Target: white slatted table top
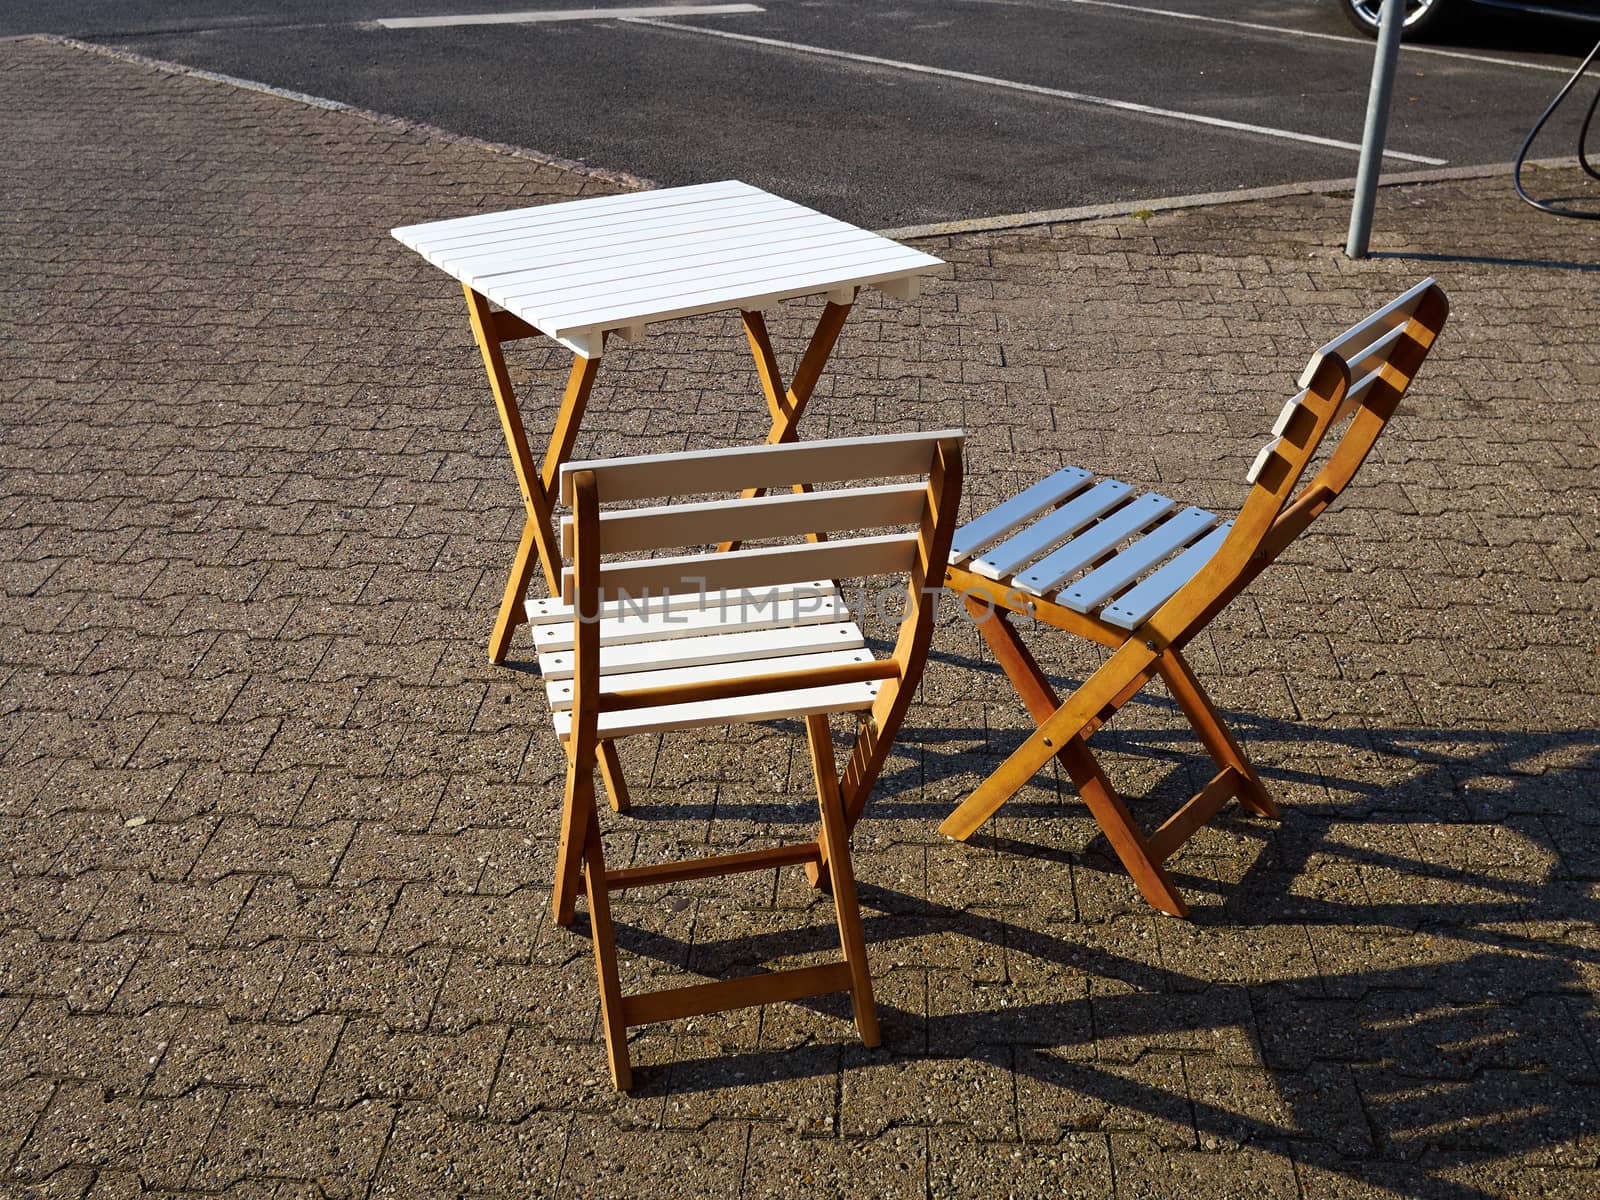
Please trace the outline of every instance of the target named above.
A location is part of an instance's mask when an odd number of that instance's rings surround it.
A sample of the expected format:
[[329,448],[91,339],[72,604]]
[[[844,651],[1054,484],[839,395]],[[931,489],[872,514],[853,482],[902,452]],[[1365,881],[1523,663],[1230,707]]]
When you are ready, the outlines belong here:
[[846,301],[854,287],[871,285],[906,299],[916,294],[917,278],[943,265],[941,260],[739,181],[725,181],[510,210],[394,228],[393,236],[466,285],[584,357],[599,357],[603,332],[614,331],[636,341],[649,323],[731,309],[757,310],[788,299],[819,294]]

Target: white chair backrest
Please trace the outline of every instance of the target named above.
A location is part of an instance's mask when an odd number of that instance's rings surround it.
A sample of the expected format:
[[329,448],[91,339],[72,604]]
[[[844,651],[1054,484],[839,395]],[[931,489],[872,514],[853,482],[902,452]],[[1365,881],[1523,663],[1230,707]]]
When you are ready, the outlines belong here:
[[[647,456],[566,464],[561,470],[561,499],[574,505],[574,480],[586,472],[592,476],[598,505],[599,601],[643,601],[674,593],[746,589],[822,580],[909,573],[918,561],[920,531],[931,501],[929,482],[943,445],[961,445],[959,430]],[[848,531],[853,535],[718,552],[718,544],[830,535]],[[574,553],[581,513],[561,521],[563,555]],[[739,492],[735,497],[608,509],[608,505]],[[752,492],[829,483],[854,485],[821,492],[787,490],[764,496]],[[576,567],[563,569],[563,601],[574,604]],[[863,534],[856,531],[909,526],[896,532]],[[862,482],[914,477],[911,482]]]

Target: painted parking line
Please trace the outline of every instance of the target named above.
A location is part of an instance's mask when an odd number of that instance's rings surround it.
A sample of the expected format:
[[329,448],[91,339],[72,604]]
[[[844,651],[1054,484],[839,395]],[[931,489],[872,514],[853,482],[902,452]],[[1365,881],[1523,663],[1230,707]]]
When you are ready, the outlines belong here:
[[[1014,81],[977,74],[781,40],[659,20],[629,18],[628,23],[765,46],[800,53],[950,79],[1112,109],[1359,153],[1360,144],[1287,130]],[[1445,165],[1449,160],[1385,149],[1385,157],[1435,166]]]
[[524,24],[559,21],[574,21],[631,18],[744,14],[765,12],[760,6],[748,2],[704,5],[668,5],[641,7],[548,10],[471,14],[450,14],[434,16],[378,19],[374,23],[386,29],[408,29],[501,24]]
[[[1370,39],[1298,29],[1283,25],[1270,25],[1208,15],[1125,3],[1114,0],[1054,0],[1058,3],[1067,3],[1233,27],[1274,34],[1351,44],[1371,50],[1373,43]],[[1424,54],[1554,73],[1570,74],[1571,68],[1406,43],[1402,43],[1402,51],[1408,54]]]

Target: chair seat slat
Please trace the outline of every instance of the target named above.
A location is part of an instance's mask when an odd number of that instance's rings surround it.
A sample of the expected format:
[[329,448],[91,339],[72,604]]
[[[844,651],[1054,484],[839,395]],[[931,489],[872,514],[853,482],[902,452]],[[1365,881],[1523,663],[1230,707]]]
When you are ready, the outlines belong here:
[[1110,550],[1120,541],[1139,532],[1176,507],[1176,501],[1156,493],[1146,493],[1133,500],[1086,531],[1015,576],[1014,583],[1019,590],[1041,596]]
[[[602,647],[602,676],[638,671],[655,671],[706,663],[722,663],[841,650],[856,650],[865,644],[859,627],[848,620],[787,627],[618,644]],[[573,656],[570,648],[539,655],[540,672],[547,681],[573,678]]]
[[[651,598],[647,607],[643,608],[625,601],[613,601],[601,604],[601,618],[630,616],[653,620],[670,613],[703,609],[717,611],[757,607],[771,603],[786,604],[805,601],[815,597],[837,596],[837,587],[832,580],[820,580],[762,589],[759,599],[748,591],[710,590],[703,592],[684,592]],[[553,624],[571,625],[575,609],[558,598],[529,598],[525,605],[528,622],[535,627]]]
[[959,564],[1046,510],[1080,491],[1093,476],[1082,468],[1069,466],[1034,484],[1022,492],[957,529],[953,537],[950,558],[951,564]]
[[1166,563],[1102,610],[1099,615],[1101,620],[1115,627],[1130,630],[1136,628],[1152,615],[1202,568],[1213,557],[1233,526],[1231,519],[1211,530],[1205,537]]
[[[868,710],[883,685],[877,682],[836,685],[741,697],[604,713],[598,715],[598,737],[607,739],[665,730],[765,721],[836,712]],[[552,720],[558,735],[564,740],[570,735],[571,711],[552,712]]]
[[1074,611],[1086,613],[1132,582],[1139,576],[1191,543],[1218,522],[1217,515],[1196,507],[1188,507],[1061,592],[1058,597],[1059,603]]
[[1006,540],[972,563],[971,569],[977,574],[995,580],[1005,578],[1036,558],[1050,546],[1075,534],[1093,520],[1112,509],[1132,493],[1131,486],[1117,480],[1102,480],[1093,487]]
[[[830,623],[849,619],[849,611],[837,594],[796,596],[776,599],[772,602],[689,609],[670,614],[671,619],[662,620],[659,613],[646,617],[630,615],[602,619],[599,624],[600,645],[676,639],[757,629],[772,629],[796,625]],[[538,626],[534,631],[535,646],[540,653],[573,648],[573,624],[570,620],[562,623]]]
[[[602,657],[601,694],[627,690],[741,679],[793,671],[810,670],[868,661],[873,656],[864,648],[850,649],[831,649],[818,653],[715,661],[682,667],[625,671],[607,671]],[[572,708],[573,685],[570,679],[550,679],[545,687],[552,711],[562,711]]]

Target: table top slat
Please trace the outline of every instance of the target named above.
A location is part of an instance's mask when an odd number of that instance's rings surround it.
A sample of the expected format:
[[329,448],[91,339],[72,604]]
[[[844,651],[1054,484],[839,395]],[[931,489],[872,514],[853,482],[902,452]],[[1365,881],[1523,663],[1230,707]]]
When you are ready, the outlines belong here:
[[744,206],[724,211],[719,221],[707,222],[702,215],[680,214],[576,232],[557,243],[543,235],[530,239],[512,239],[456,253],[449,260],[453,271],[477,275],[504,274],[576,261],[599,262],[621,255],[656,248],[661,252],[685,245],[696,245],[738,235],[783,237],[802,232],[836,231],[837,224],[808,211],[774,210],[766,206]]
[[658,229],[707,227],[712,229],[737,217],[755,219],[794,216],[812,216],[824,220],[832,220],[802,206],[770,196],[741,194],[707,200],[698,204],[667,205],[598,214],[575,214],[559,212],[568,205],[553,205],[546,221],[448,238],[418,240],[426,256],[453,264],[464,255],[494,251],[509,246],[542,246],[551,251],[577,240],[599,236],[619,243]]
[[739,181],[722,181],[716,183],[629,193],[495,211],[398,227],[391,231],[396,238],[415,248],[417,243],[448,244],[451,240],[491,232],[519,229],[531,230],[543,226],[597,217],[612,219],[625,213],[665,207],[697,204],[727,196],[747,196],[761,191]]
[[874,235],[859,231],[819,245],[803,244],[781,251],[769,251],[755,261],[747,248],[720,252],[709,250],[686,261],[663,260],[652,256],[614,269],[566,270],[546,278],[501,280],[492,276],[484,280],[489,289],[514,301],[524,297],[547,295],[558,301],[538,310],[541,316],[554,320],[558,314],[588,311],[602,298],[609,306],[648,309],[656,296],[684,294],[790,275],[798,269],[880,260],[893,256]]
[[721,264],[747,265],[755,251],[764,250],[763,261],[842,253],[858,248],[881,247],[884,240],[866,231],[807,226],[807,232],[781,235],[757,231],[737,236],[721,233],[672,240],[598,258],[581,257],[532,268],[486,272],[465,280],[480,290],[493,289],[506,296],[559,293],[563,298],[576,298],[584,287],[616,290],[619,276],[641,285],[657,276],[673,272],[715,277]]
[[700,290],[664,289],[639,290],[630,294],[626,301],[600,302],[585,308],[560,310],[545,320],[555,335],[613,328],[633,322],[651,322],[705,314],[735,307],[760,308],[783,299],[844,287],[876,284],[916,272],[902,256],[886,254],[873,259],[859,254],[844,260],[825,264],[810,260],[787,275],[777,275],[764,267],[735,275],[724,276]]

